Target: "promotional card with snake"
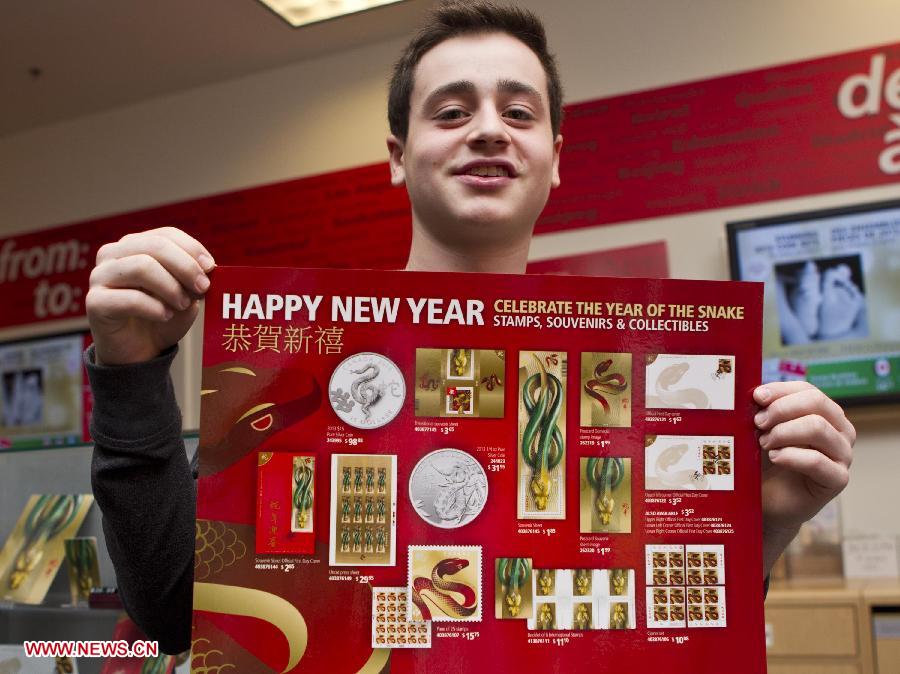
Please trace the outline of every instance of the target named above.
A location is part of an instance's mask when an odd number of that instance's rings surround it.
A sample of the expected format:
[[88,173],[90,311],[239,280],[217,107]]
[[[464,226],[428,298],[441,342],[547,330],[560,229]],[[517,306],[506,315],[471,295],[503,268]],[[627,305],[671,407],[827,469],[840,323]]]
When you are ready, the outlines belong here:
[[[76,535],[95,498],[88,494],[43,494],[30,496],[13,530],[0,551],[0,600],[28,604],[42,604],[66,556],[65,542]],[[89,562],[88,554],[83,561]]]
[[[737,674],[756,674],[765,669],[759,448],[754,431],[752,391],[760,376],[762,286],[746,283],[417,272],[223,267],[213,271],[205,308],[192,636],[194,661],[211,671],[377,673],[495,671],[721,671],[723,650],[742,654],[727,667]],[[33,549],[44,546],[43,529],[35,528]]]
[[314,551],[315,541],[313,512],[316,459],[315,455],[280,453],[263,451],[258,453],[257,487],[256,554],[271,554],[280,553],[307,554]]

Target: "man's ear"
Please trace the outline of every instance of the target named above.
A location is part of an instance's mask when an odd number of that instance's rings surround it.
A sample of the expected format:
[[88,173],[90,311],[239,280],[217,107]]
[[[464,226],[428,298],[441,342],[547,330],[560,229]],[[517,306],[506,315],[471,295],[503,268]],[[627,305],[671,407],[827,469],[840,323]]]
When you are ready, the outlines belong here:
[[561,149],[563,142],[563,136],[559,133],[554,140],[553,163],[551,182],[551,187],[556,188],[560,186],[559,166]]
[[405,182],[404,153],[404,142],[392,134],[387,137],[387,145],[389,152],[389,156],[391,176],[391,182],[393,186],[398,187],[403,186]]

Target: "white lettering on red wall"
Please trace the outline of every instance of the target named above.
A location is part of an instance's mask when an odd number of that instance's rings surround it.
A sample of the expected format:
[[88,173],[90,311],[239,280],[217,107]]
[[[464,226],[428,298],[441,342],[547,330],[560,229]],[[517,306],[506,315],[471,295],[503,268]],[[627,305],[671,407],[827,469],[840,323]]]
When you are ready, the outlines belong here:
[[882,101],[891,126],[884,136],[884,141],[887,146],[879,155],[878,164],[881,171],[889,175],[900,174],[900,67],[885,77],[886,55],[877,54],[872,56],[868,73],[853,74],[843,82],[838,93],[838,108],[847,119],[856,119],[883,114]]
[[[13,238],[5,241],[0,248],[0,286],[28,280],[41,279],[33,290],[33,305],[34,317],[38,319],[61,317],[80,312],[81,305],[82,288],[65,282],[51,283],[45,277],[79,271],[87,267],[90,246],[75,239],[54,242],[44,245],[22,248],[17,248],[17,239]],[[6,289],[0,288],[0,294]]]

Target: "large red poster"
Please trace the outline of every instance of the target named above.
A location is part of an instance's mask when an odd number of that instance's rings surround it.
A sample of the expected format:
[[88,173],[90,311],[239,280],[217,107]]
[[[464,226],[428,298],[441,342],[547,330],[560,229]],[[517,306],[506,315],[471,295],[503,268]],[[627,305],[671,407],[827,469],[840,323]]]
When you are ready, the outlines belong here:
[[755,673],[765,671],[760,499],[760,452],[754,432],[751,392],[759,380],[762,294],[759,284],[570,277],[252,268],[217,268],[206,310],[203,370],[192,657],[205,666],[257,672],[414,672],[503,671],[578,671],[586,664],[605,671],[681,671]]
[[[566,106],[561,188],[554,193],[535,230],[540,233],[892,183],[900,176],[900,45],[894,44],[819,59]],[[6,305],[0,327],[82,315],[89,271],[99,246],[132,231],[167,225],[180,227],[205,241],[220,263],[380,268],[399,268],[405,261],[410,238],[408,201],[404,191],[390,187],[388,165],[380,164],[243,190],[17,236],[0,240],[0,281]]]

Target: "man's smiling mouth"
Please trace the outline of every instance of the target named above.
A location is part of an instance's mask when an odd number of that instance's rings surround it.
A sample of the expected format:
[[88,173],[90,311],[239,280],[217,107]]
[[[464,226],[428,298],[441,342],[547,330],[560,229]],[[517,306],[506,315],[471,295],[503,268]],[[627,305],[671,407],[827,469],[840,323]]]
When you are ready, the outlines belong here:
[[469,169],[465,174],[468,175],[484,177],[509,177],[509,172],[505,167],[499,166],[477,166]]

